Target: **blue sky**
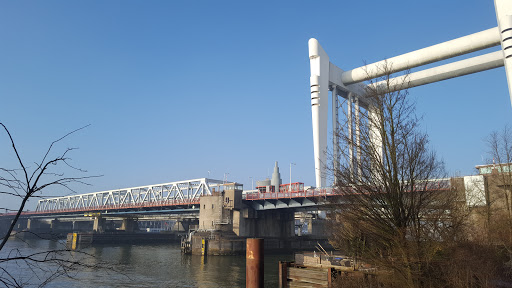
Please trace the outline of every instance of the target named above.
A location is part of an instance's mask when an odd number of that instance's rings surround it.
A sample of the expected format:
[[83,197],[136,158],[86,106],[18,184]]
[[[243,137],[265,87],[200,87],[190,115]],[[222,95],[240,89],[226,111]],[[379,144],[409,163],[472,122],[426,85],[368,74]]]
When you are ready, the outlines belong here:
[[[93,185],[76,187],[80,193],[206,177],[222,179],[227,172],[229,180],[240,182],[250,189],[251,181],[265,178],[277,160],[280,164],[283,182],[289,182],[289,164],[294,162],[292,179],[314,186],[314,172],[309,83],[308,38],[317,38],[334,64],[346,70],[497,26],[492,1],[436,1],[149,1],[1,1],[0,7],[0,120],[11,130],[24,160],[29,164],[41,158],[50,142],[70,131],[91,123],[91,126],[67,139],[55,148],[80,147],[72,153],[73,164],[103,177],[89,181]],[[486,156],[485,137],[492,131],[511,123],[511,106],[504,69],[500,68],[409,90],[431,140],[431,145],[444,160],[449,174],[471,174]],[[12,168],[15,163],[4,134],[0,134],[1,165]],[[65,195],[65,190],[57,187],[46,195]],[[11,206],[13,200],[2,196],[2,206]]]

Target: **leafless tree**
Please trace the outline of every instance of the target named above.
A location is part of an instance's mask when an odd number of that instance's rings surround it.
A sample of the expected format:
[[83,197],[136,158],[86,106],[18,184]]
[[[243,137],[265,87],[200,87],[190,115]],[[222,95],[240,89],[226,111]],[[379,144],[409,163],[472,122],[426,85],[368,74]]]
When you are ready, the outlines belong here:
[[[23,159],[7,126],[0,122],[1,127],[8,137],[14,155],[19,167],[11,168],[0,167],[0,198],[13,197],[18,198],[20,202],[13,219],[6,231],[2,231],[0,246],[0,283],[7,287],[23,287],[29,284],[31,287],[35,283],[39,286],[43,286],[60,275],[72,276],[77,267],[96,268],[109,268],[111,266],[89,259],[93,256],[83,252],[70,251],[65,248],[46,251],[37,251],[27,255],[16,249],[8,251],[4,251],[16,225],[25,208],[28,201],[33,198],[44,197],[43,192],[56,187],[64,188],[73,193],[73,184],[82,184],[89,185],[85,181],[90,178],[99,176],[87,176],[87,171],[74,167],[70,161],[69,154],[76,148],[68,148],[59,154],[53,154],[55,145],[71,135],[83,129],[87,126],[72,131],[51,143],[40,161],[28,166]],[[78,176],[67,176],[59,169],[69,169],[81,175]],[[21,270],[23,275],[31,275],[27,278],[20,276]]]
[[[495,131],[490,134],[487,139],[488,153],[492,160],[487,161],[492,165],[491,170],[491,174],[488,178],[487,185],[489,189],[487,197],[487,214],[488,238],[492,243],[497,244],[506,249],[510,258],[512,258],[512,133],[510,127],[505,126],[502,131]],[[512,270],[512,259],[508,262]]]
[[[421,131],[420,120],[415,111],[415,105],[409,96],[407,88],[408,80],[407,73],[399,78],[392,78],[392,63],[387,63],[378,68],[386,75],[367,84],[364,97],[370,104],[368,110],[363,110],[358,114],[360,126],[350,128],[358,133],[360,140],[347,132],[354,121],[340,122],[338,134],[340,144],[338,164],[332,170],[338,195],[333,205],[331,216],[332,232],[331,243],[336,247],[392,273],[393,283],[387,284],[403,287],[420,287],[432,282],[427,277],[437,252],[442,244],[460,237],[459,232],[463,223],[458,207],[460,199],[457,194],[449,190],[449,180],[440,180],[445,177],[444,164],[431,149],[427,133]],[[345,111],[345,115],[354,115]]]

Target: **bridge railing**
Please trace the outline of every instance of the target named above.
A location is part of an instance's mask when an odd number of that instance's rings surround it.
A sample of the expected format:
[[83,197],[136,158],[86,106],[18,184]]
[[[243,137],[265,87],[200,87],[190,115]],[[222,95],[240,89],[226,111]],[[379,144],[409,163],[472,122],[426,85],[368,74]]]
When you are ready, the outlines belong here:
[[277,199],[295,198],[318,197],[323,197],[333,195],[333,191],[332,188],[318,188],[314,189],[302,190],[297,191],[283,192],[276,192],[260,193],[262,192],[246,193],[244,199],[247,200],[254,200]]
[[38,211],[28,212],[24,212],[23,214],[31,215],[34,214],[63,213],[78,212],[82,212],[111,210],[134,209],[140,208],[163,207],[175,206],[194,205],[199,205],[199,198],[195,199],[173,200],[166,200],[150,202],[138,203],[112,204],[102,205],[90,207],[83,207],[60,209],[51,209]]
[[[296,198],[319,197],[326,197],[336,195],[343,195],[360,193],[359,190],[349,186],[335,189],[331,187],[313,188],[313,189],[290,191],[288,192],[281,188],[281,192],[263,192],[257,191],[245,194],[243,200],[256,200],[277,199]],[[450,178],[444,179],[434,179],[426,181],[419,181],[412,190],[419,192],[427,190],[428,191],[442,191],[451,189]]]

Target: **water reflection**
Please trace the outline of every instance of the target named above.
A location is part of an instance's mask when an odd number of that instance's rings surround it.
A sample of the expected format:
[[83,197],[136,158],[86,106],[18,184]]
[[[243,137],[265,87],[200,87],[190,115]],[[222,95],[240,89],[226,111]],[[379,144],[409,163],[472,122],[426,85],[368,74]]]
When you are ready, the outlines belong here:
[[[245,287],[245,256],[199,256],[182,254],[178,243],[162,245],[96,245],[85,248],[81,251],[89,253],[95,257],[86,260],[90,264],[106,261],[112,264],[120,273],[109,270],[80,269],[75,276],[78,280],[60,278],[49,284],[48,287],[198,287],[202,288],[217,287]],[[276,287],[278,276],[278,260],[287,261],[291,260],[291,255],[279,255],[265,254],[265,287]],[[19,249],[24,253],[54,249],[59,249],[64,243],[44,240],[37,240],[29,242],[9,241],[10,248]],[[75,253],[75,258],[80,253]]]
[[125,245],[127,246],[122,246],[120,249],[120,258],[119,262],[123,264],[127,264],[131,262],[130,261],[132,255],[131,250],[132,252],[132,246],[130,245]]

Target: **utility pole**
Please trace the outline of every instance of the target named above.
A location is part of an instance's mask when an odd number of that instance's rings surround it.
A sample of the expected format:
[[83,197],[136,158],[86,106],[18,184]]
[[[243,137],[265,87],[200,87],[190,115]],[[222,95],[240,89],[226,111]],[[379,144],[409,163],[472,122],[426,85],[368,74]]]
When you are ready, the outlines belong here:
[[292,189],[292,185],[291,187],[292,183],[292,165],[297,165],[294,163],[290,163],[290,181],[289,190],[291,193]]

